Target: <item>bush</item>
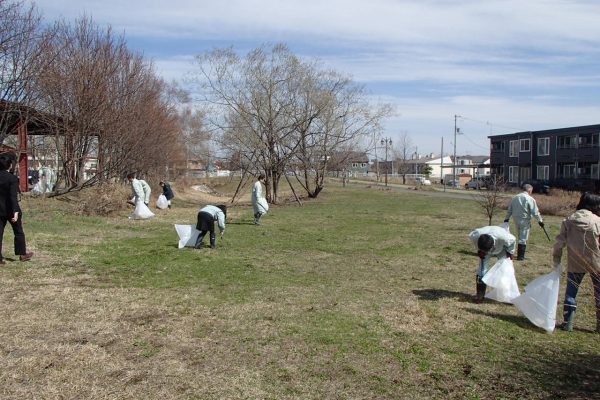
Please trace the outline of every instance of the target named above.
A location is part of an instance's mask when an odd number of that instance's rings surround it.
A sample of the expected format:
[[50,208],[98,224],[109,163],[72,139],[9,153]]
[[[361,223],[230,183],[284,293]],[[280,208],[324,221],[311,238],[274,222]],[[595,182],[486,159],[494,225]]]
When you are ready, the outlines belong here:
[[125,201],[131,197],[131,190],[128,186],[110,183],[86,189],[76,193],[71,193],[63,199],[74,204],[73,213],[77,215],[98,216],[109,216],[125,210],[129,207]]
[[568,216],[574,212],[579,201],[581,194],[580,192],[568,191],[557,189],[551,189],[549,195],[535,195],[533,196],[536,200],[539,210],[542,215]]

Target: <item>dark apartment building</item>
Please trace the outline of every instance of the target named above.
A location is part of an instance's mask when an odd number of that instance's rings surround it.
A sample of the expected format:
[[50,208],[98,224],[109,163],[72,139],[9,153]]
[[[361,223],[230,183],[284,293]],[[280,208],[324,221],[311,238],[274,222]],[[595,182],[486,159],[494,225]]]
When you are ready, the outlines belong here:
[[502,177],[511,184],[516,186],[527,182],[538,183],[571,190],[596,190],[600,189],[599,165],[600,161],[600,124],[594,125],[537,131],[532,131],[493,136],[489,136],[491,146],[490,155],[491,173]]

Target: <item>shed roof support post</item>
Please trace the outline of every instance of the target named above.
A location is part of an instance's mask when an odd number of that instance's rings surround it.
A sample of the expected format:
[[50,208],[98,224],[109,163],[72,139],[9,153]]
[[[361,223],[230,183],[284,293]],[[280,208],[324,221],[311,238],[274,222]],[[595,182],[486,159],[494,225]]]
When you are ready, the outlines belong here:
[[20,121],[18,127],[18,152],[19,174],[19,188],[21,192],[26,192],[29,190],[28,179],[28,131],[26,122]]

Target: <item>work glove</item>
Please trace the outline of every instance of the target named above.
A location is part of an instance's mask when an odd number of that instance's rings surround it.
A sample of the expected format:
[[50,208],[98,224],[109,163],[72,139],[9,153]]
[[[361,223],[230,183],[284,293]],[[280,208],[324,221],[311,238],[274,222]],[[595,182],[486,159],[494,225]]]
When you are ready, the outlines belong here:
[[505,219],[504,222],[504,223],[508,223],[509,221],[509,219]]
[[479,250],[477,254],[478,255],[480,259],[484,259],[485,258],[487,253],[481,250]]
[[506,252],[506,257],[512,260],[513,260],[513,254],[509,253],[510,252]]
[[544,222],[540,221],[539,224],[540,227],[543,228],[544,228],[545,225]]

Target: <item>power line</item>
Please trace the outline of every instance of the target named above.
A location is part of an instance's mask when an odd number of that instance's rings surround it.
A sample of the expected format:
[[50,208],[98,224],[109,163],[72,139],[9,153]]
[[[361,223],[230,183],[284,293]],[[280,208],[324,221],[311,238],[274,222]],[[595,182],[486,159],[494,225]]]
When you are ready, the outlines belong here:
[[488,121],[483,121],[467,117],[461,116],[461,118],[467,120],[483,124],[490,126],[494,126],[498,127],[512,130],[517,131],[525,131],[522,129],[501,125],[500,124],[492,123]]

